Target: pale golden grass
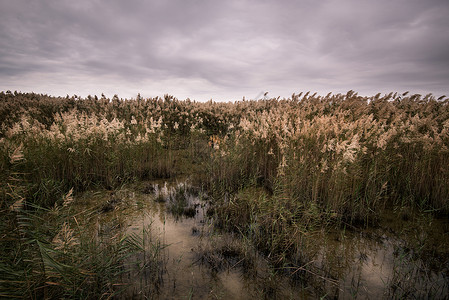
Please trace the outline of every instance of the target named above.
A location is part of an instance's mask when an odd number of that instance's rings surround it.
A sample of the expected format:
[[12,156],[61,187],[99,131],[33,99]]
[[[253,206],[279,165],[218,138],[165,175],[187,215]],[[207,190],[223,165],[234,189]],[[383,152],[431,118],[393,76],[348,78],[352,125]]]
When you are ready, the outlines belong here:
[[20,198],[20,199],[16,201],[10,206],[10,210],[13,211],[18,212],[22,210],[25,204],[25,198]]
[[10,159],[10,163],[13,164],[20,161],[24,159],[23,150],[22,152],[23,146],[23,144],[20,144],[19,146],[15,148],[15,150],[11,153],[9,157]]
[[73,193],[73,189],[72,187],[66,195],[64,195],[63,200],[63,207],[67,207],[68,206],[74,201]]
[[[169,149],[182,138],[191,144],[191,150],[200,138],[209,143],[213,155],[208,155],[216,165],[210,169],[217,173],[209,178],[235,176],[242,172],[264,177],[271,182],[284,182],[300,168],[305,176],[309,174],[323,174],[314,178],[314,186],[330,184],[329,179],[336,180],[340,173],[358,180],[364,164],[370,161],[383,164],[396,157],[412,157],[411,152],[404,156],[404,151],[410,151],[420,156],[427,154],[440,159],[449,155],[449,112],[447,101],[436,100],[433,96],[401,95],[391,93],[383,96],[361,97],[352,91],[345,94],[317,96],[310,93],[294,95],[289,99],[279,99],[217,103],[210,101],[202,103],[189,100],[181,101],[167,95],[162,98],[131,100],[125,100],[114,97],[111,101],[75,98],[75,107],[45,117],[52,122],[46,124],[38,117],[42,112],[25,111],[9,126],[3,126],[2,131],[9,144],[16,145],[16,149],[10,156],[10,162],[18,161],[24,158],[21,144],[48,144],[65,149],[69,156],[60,156],[79,162],[84,160],[101,163],[107,161],[112,167],[102,171],[92,164],[90,172],[108,178],[115,177],[114,172],[122,170],[126,161],[136,160],[138,164],[156,164],[153,152],[139,157],[128,154],[124,157],[120,149],[134,149],[140,145],[158,147],[162,156],[172,159]],[[242,170],[244,163],[254,171]],[[388,179],[382,178],[377,184],[381,185]],[[420,161],[406,161],[413,166]],[[71,169],[69,175],[76,174],[75,169]],[[343,184],[341,179],[332,184]],[[417,154],[418,148],[424,151]],[[49,103],[55,104],[46,98]]]
[[64,222],[62,225],[61,229],[53,239],[52,242],[56,250],[61,250],[65,252],[70,250],[73,246],[79,245],[79,240],[75,235],[74,231],[70,226],[68,222]]

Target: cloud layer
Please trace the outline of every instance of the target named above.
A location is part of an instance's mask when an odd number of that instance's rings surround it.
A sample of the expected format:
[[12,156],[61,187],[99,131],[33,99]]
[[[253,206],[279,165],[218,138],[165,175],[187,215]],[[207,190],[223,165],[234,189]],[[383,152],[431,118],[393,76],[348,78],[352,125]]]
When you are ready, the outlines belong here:
[[253,98],[262,91],[269,91],[271,96],[287,97],[294,92],[310,90],[323,94],[343,92],[352,89],[368,95],[393,91],[409,91],[417,93],[449,94],[449,5],[448,1],[391,0],[257,1],[213,1],[199,0],[193,1],[132,0],[126,1],[48,0],[34,1],[14,0],[0,0],[0,90],[32,91],[57,95],[76,94],[84,96],[104,93],[109,96],[134,97],[139,92],[144,96],[172,94],[182,99],[188,97],[199,100],[237,100],[243,97]]

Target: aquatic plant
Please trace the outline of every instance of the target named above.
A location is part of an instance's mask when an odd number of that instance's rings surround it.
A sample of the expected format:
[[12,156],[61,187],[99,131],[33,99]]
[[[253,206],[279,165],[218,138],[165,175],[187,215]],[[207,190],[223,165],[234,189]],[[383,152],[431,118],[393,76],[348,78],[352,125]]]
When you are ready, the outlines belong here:
[[[382,210],[386,208],[415,209],[441,215],[449,213],[449,107],[447,98],[428,95],[391,94],[363,97],[351,91],[345,94],[321,96],[306,94],[293,95],[288,99],[272,99],[226,103],[181,101],[169,95],[147,99],[127,99],[99,97],[54,97],[29,93],[0,93],[0,207],[6,216],[2,224],[4,232],[17,228],[35,228],[21,222],[40,218],[56,205],[69,202],[70,196],[63,198],[71,188],[74,194],[97,187],[113,190],[123,183],[150,178],[168,178],[179,174],[190,175],[194,183],[207,189],[210,199],[210,210],[217,225],[241,236],[270,258],[274,265],[281,266],[294,260],[302,244],[302,235],[317,228],[334,226],[367,226],[377,224]],[[28,233],[12,237],[15,246],[5,252],[14,265],[17,249],[27,249],[32,257],[57,256],[59,249],[50,242],[44,224]],[[74,222],[60,219],[52,230],[62,233],[56,241],[84,249],[81,237],[75,237]],[[182,196],[170,202],[174,211],[183,212],[188,207]],[[21,276],[27,275],[29,265],[20,259]],[[22,245],[21,238],[32,235],[30,242]],[[297,265],[307,264],[305,256]],[[38,278],[33,278],[32,282],[43,282]],[[26,291],[35,291],[36,285]]]
[[[63,298],[96,299],[104,297],[115,297],[125,292],[129,284],[127,278],[135,272],[135,265],[140,266],[138,270],[150,267],[153,273],[151,280],[157,284],[160,257],[158,255],[163,246],[155,240],[149,248],[145,243],[146,231],[141,235],[127,235],[119,230],[107,237],[91,230],[90,222],[97,217],[96,209],[86,209],[81,213],[73,209],[74,197],[72,188],[50,210],[27,201],[24,196],[27,192],[22,184],[26,174],[11,172],[5,185],[10,188],[1,208],[3,218],[0,224],[0,249],[2,253],[0,264],[0,296],[6,298],[23,298],[36,299]],[[12,169],[17,168],[23,159],[18,147],[10,156]],[[143,257],[147,263],[140,267]]]

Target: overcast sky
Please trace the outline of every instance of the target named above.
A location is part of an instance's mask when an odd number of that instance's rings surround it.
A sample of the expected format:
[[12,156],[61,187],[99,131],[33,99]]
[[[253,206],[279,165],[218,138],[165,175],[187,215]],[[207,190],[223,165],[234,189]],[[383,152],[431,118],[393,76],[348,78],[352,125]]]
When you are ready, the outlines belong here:
[[0,90],[46,93],[54,96],[100,94],[112,97],[115,93],[124,98],[134,97],[139,93],[145,97],[160,96],[167,93],[182,99],[189,98],[201,101],[211,99],[218,101],[228,100],[253,99],[267,90],[272,97],[289,97],[293,92],[312,91],[321,94],[345,92],[351,89],[362,95],[391,92],[432,93],[437,96],[449,95],[449,0],[370,0],[232,1],[180,0],[174,1],[152,0],[67,0],[0,0]]

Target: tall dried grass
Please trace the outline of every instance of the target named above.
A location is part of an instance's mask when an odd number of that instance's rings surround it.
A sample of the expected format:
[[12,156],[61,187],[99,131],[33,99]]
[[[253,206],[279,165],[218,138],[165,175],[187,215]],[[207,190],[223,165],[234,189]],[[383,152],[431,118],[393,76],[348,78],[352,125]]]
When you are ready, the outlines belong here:
[[[214,194],[216,219],[227,228],[249,236],[268,253],[282,258],[286,249],[291,252],[297,251],[302,231],[322,224],[369,224],[375,222],[381,209],[397,206],[419,208],[445,214],[449,213],[449,100],[443,97],[397,94],[362,97],[351,91],[346,94],[321,96],[306,94],[292,95],[291,99],[275,99],[227,103],[180,101],[169,95],[148,99],[121,99],[115,95],[112,99],[92,97],[82,98],[78,96],[59,98],[44,95],[0,92],[0,142],[1,196],[2,210],[11,207],[20,200],[12,191],[25,186],[23,196],[28,202],[51,208],[71,187],[76,192],[98,186],[113,188],[126,181],[152,177],[169,177],[181,173],[192,174]],[[256,198],[245,195],[250,188],[263,189],[265,194]],[[20,174],[21,181],[12,189],[14,174]]]

